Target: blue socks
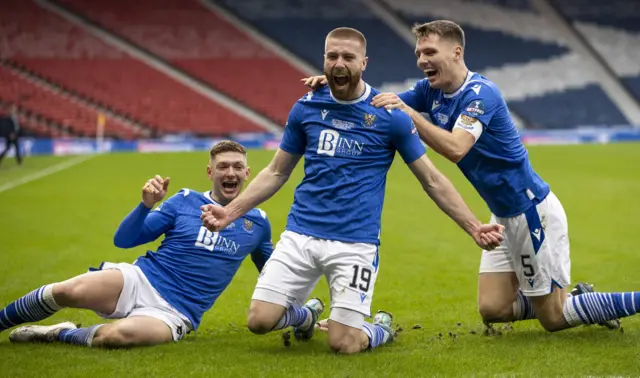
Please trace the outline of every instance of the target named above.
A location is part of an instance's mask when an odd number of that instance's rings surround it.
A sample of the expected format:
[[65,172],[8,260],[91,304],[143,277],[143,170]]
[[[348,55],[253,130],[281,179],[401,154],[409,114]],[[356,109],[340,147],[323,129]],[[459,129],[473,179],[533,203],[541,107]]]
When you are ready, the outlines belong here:
[[88,346],[90,347],[94,336],[97,331],[103,324],[95,325],[87,328],[83,328],[68,330],[61,330],[57,337],[57,340],[64,343],[76,345]]
[[[308,308],[304,307],[299,307],[293,304],[287,309],[287,310],[283,316],[274,327],[272,331],[280,330],[286,328],[290,326],[297,327],[301,327],[304,329],[308,328],[307,324],[311,322],[313,318],[311,312]],[[313,324],[309,324],[310,326],[314,326]]]
[[369,338],[369,348],[374,349],[379,346],[384,344],[389,341],[391,335],[388,331],[381,326],[377,324],[373,324],[365,322],[362,329]]
[[626,293],[587,293],[568,298],[563,307],[563,313],[566,320],[571,326],[576,326],[586,324],[598,324],[608,320],[617,319],[629,316],[634,315],[640,305],[640,292],[630,292]]
[[52,294],[53,284],[49,284],[41,287],[20,298],[0,311],[0,332],[12,327],[20,325],[29,322],[35,322],[46,319],[62,308],[55,302]]

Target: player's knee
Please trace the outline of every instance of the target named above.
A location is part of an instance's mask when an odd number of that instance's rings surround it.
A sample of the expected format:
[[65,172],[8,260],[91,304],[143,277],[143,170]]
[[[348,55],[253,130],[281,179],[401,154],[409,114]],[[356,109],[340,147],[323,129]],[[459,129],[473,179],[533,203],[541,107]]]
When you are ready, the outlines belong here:
[[257,334],[266,334],[272,329],[274,325],[269,322],[267,322],[263,319],[256,316],[249,315],[247,324],[248,328],[252,333]]
[[86,285],[80,281],[71,280],[63,282],[54,284],[52,291],[53,297],[57,304],[64,307],[69,307],[73,306],[80,301],[86,291]]
[[555,332],[563,330],[567,328],[567,324],[564,318],[560,319],[555,318],[553,319],[539,319],[539,321],[541,325],[546,331],[551,332]]
[[357,334],[349,333],[344,333],[339,335],[330,335],[328,339],[328,343],[330,348],[334,353],[343,354],[352,354],[360,352],[362,349],[361,341]]
[[106,348],[120,348],[134,346],[136,343],[136,336],[134,331],[125,327],[110,327],[101,332],[102,328],[97,331],[94,339],[93,344],[99,345]]
[[506,321],[510,320],[513,316],[513,303],[504,303],[501,301],[497,301],[486,299],[480,298],[478,305],[478,310],[484,322],[493,322]]
[[547,311],[546,313],[542,312],[538,313],[538,319],[540,324],[546,331],[553,332],[560,331],[568,328],[568,324],[565,319],[561,311]]
[[265,309],[259,306],[252,305],[249,310],[248,315],[247,322],[247,326],[250,331],[255,334],[265,334],[271,331],[277,322],[278,318],[274,318],[274,316],[270,316],[269,312]]
[[567,296],[566,291],[562,290],[559,290],[551,294],[539,297],[532,297],[533,306],[535,310],[536,316],[541,326],[546,330],[550,332],[556,332],[568,328],[569,326],[565,319],[563,311],[563,305]]

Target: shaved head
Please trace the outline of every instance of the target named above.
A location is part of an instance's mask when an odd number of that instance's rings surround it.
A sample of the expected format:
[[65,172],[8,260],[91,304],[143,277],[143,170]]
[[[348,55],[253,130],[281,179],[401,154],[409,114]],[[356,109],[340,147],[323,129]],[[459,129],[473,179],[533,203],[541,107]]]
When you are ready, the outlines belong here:
[[342,39],[353,40],[358,41],[362,48],[362,52],[363,56],[366,56],[366,50],[367,44],[366,39],[363,34],[359,31],[355,29],[346,27],[341,27],[333,30],[327,34],[325,41],[325,51],[329,39]]

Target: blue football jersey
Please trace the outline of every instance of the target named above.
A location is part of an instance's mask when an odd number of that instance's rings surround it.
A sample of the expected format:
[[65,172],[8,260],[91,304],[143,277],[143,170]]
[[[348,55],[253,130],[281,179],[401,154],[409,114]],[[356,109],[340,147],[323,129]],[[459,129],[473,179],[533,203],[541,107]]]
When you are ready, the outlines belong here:
[[302,234],[330,240],[379,244],[380,220],[384,197],[386,177],[397,150],[407,164],[412,163],[425,153],[425,149],[409,116],[403,112],[396,110],[390,111],[370,105],[372,98],[379,92],[366,84],[363,96],[351,101],[341,101],[333,98],[327,85],[299,99],[290,112],[280,147],[289,154],[304,155],[304,178],[295,191],[294,200],[288,218],[286,229]]
[[257,209],[253,209],[219,232],[210,232],[203,226],[200,218],[202,205],[216,203],[208,192],[202,193],[187,189],[183,189],[152,211],[140,204],[121,224],[114,238],[116,246],[128,248],[146,243],[156,239],[161,235],[165,236],[156,252],[148,251],[146,255],[140,257],[133,263],[139,266],[151,284],[165,300],[188,318],[196,329],[204,313],[213,306],[216,300],[229,284],[245,258],[250,255],[259,271],[273,251],[270,223],[264,211]]
[[477,73],[469,72],[463,85],[455,93],[445,94],[439,89],[431,89],[427,79],[420,80],[409,90],[399,94],[400,98],[409,106],[421,113],[426,113],[434,124],[451,132],[460,114],[478,119],[482,124],[482,133],[472,148],[457,165],[487,204],[493,214],[499,217],[512,217],[523,213],[535,203],[542,201],[549,192],[549,185],[541,179],[531,166],[527,151],[524,146],[500,91],[495,84]]

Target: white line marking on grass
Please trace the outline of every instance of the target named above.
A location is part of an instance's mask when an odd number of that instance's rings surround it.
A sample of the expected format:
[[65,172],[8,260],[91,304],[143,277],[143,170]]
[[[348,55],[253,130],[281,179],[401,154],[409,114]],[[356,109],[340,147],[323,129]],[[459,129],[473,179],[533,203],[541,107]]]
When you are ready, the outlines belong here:
[[2,185],[0,185],[0,193],[14,188],[61,171],[67,169],[90,159],[97,155],[82,155],[75,158],[70,159],[46,168]]

